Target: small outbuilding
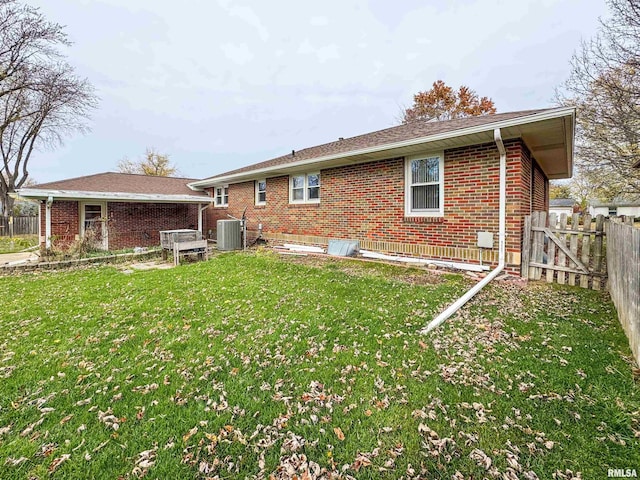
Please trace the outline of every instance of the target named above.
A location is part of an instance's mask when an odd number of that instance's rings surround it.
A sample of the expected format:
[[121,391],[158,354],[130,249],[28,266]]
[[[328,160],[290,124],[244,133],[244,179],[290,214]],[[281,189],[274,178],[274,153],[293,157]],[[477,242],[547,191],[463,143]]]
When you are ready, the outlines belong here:
[[47,248],[55,247],[65,248],[92,230],[99,247],[105,250],[155,246],[160,244],[159,231],[188,228],[205,231],[203,213],[213,200],[206,193],[192,190],[187,186],[193,179],[108,172],[37,185],[32,187],[19,189],[17,193],[23,198],[37,200],[40,205],[40,246]]
[[607,202],[593,201],[589,207],[589,213],[595,216],[599,214],[612,217],[621,216],[631,216],[640,217],[640,198],[634,199],[614,199],[613,201]]

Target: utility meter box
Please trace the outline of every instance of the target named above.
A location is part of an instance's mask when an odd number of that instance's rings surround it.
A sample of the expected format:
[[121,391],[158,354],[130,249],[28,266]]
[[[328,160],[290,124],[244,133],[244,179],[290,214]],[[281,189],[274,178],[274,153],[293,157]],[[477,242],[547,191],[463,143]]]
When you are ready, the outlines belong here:
[[494,246],[493,233],[489,232],[477,232],[477,246],[481,248],[492,249]]

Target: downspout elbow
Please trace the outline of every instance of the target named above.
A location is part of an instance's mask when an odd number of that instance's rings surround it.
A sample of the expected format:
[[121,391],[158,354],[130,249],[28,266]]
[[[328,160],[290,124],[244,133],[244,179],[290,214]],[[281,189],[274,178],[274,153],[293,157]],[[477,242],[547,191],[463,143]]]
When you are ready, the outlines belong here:
[[456,301],[441,313],[418,333],[425,334],[436,328],[443,323],[455,313],[489,283],[501,273],[505,267],[506,233],[506,150],[501,135],[501,130],[497,127],[494,131],[494,140],[497,146],[500,156],[499,181],[499,261],[497,267]]

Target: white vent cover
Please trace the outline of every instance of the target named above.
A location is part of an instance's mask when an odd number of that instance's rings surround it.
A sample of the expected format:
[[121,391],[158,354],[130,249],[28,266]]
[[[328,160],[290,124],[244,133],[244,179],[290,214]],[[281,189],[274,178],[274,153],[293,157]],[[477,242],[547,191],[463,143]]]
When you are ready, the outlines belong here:
[[494,247],[493,233],[489,232],[477,232],[477,246],[481,248],[493,249]]

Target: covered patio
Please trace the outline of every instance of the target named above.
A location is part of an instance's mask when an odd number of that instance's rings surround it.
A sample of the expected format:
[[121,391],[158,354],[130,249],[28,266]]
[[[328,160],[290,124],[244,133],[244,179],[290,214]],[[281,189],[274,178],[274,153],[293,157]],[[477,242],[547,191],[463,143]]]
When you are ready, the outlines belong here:
[[147,176],[108,172],[99,174],[44,184],[18,190],[19,195],[28,199],[37,200],[40,204],[39,238],[41,246],[47,249],[54,247],[63,248],[92,232],[100,249],[111,250],[159,245],[159,231],[186,228],[204,232],[206,228],[204,212],[213,201],[206,193],[193,191],[187,185],[192,179]]

